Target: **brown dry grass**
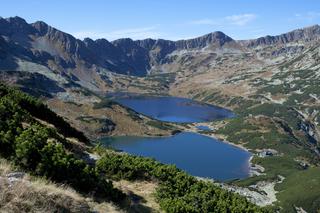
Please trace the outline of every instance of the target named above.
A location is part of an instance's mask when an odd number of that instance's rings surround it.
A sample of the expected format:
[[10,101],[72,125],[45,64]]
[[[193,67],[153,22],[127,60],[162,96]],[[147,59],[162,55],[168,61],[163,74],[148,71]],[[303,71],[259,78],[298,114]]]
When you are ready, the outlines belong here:
[[44,212],[114,212],[120,212],[113,204],[106,202],[97,203],[90,198],[82,195],[78,193],[69,187],[55,184],[46,180],[33,177],[27,175],[23,178],[11,184],[5,174],[15,171],[13,167],[7,160],[0,159],[0,212],[33,212],[37,213]]
[[162,212],[159,205],[156,201],[154,194],[157,186],[158,186],[157,183],[153,182],[141,181],[135,181],[119,180],[121,181],[114,182],[115,187],[119,188],[121,190],[129,196],[131,200],[131,205],[129,209],[127,210],[130,212]]
[[[48,106],[58,114],[63,117],[71,124],[79,130],[83,132],[92,139],[95,139],[112,134],[111,135],[157,135],[159,134],[164,135],[170,135],[171,131],[164,130],[147,125],[147,122],[151,120],[145,117],[141,120],[136,120],[131,117],[126,109],[117,105],[113,106],[110,108],[94,109],[93,104],[83,103],[81,105],[71,104],[60,100],[55,98],[47,101]],[[102,123],[96,122],[100,118],[104,118],[104,117],[112,120],[116,124],[115,128],[112,132],[106,133],[108,132],[103,133],[99,131],[103,127]],[[79,119],[81,116],[94,118],[97,119],[87,122]]]

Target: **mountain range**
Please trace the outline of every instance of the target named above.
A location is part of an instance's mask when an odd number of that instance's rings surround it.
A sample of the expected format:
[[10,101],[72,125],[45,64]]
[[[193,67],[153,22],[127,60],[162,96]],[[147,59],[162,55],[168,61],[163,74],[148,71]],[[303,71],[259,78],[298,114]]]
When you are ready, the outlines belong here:
[[[190,63],[199,70],[216,66],[212,61],[218,58],[221,53],[227,53],[235,55],[246,55],[250,58],[258,60],[265,59],[272,59],[276,56],[289,57],[295,56],[303,51],[309,46],[320,39],[320,26],[318,25],[296,30],[276,36],[267,36],[250,40],[235,40],[219,31],[192,39],[175,41],[156,39],[133,40],[129,38],[119,39],[111,42],[105,39],[93,40],[89,38],[82,40],[77,39],[71,35],[54,28],[41,21],[30,24],[20,17],[0,18],[0,69],[4,71],[15,71],[36,72],[58,83],[57,87],[64,87],[72,85],[80,85],[91,90],[100,91],[106,91],[110,84],[113,74],[118,74],[141,77],[156,73],[176,72],[184,67],[185,63]],[[192,64],[194,60],[197,64]],[[193,67],[188,65],[188,69]]]

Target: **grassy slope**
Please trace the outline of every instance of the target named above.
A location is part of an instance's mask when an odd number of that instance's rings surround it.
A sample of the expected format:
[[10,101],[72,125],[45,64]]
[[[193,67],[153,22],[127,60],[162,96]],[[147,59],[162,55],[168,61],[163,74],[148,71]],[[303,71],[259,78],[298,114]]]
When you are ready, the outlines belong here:
[[[258,119],[255,119],[250,116],[239,117],[233,120],[223,129],[217,132],[227,135],[227,140],[236,143],[244,143],[243,145],[255,152],[256,149],[272,148],[283,154],[280,156],[262,158],[256,157],[252,161],[264,167],[266,175],[253,177],[246,180],[240,181],[236,184],[247,186],[263,180],[278,180],[277,176],[281,175],[285,177],[284,181],[276,185],[276,190],[281,192],[276,196],[279,200],[278,205],[284,208],[283,212],[295,212],[293,206],[295,205],[311,212],[318,210],[320,207],[318,200],[320,193],[319,183],[320,185],[320,176],[318,164],[319,160],[318,156],[314,153],[308,144],[307,138],[298,130],[296,130],[296,134],[301,138],[294,138],[289,133],[284,131],[281,127],[277,126],[272,122],[276,113],[274,113],[272,118],[265,114],[266,119],[262,121]],[[295,160],[303,160],[309,162],[310,167],[305,169]],[[291,114],[291,117],[285,118],[288,123],[292,122],[297,117]],[[310,176],[314,177],[313,181],[309,181]],[[261,116],[263,111],[256,114]],[[254,119],[255,123],[248,124]],[[270,123],[269,127],[267,124],[268,120]],[[272,109],[272,104],[268,109]]]
[[281,206],[286,209],[291,209],[293,204],[299,207],[305,207],[303,208],[310,211],[307,212],[313,212],[317,210],[319,211],[319,207],[320,199],[319,195],[320,181],[320,167],[314,167],[306,170],[300,171],[296,171],[287,176],[287,179],[281,184],[277,185],[276,190],[279,190],[278,198]]
[[[256,96],[252,96],[250,100],[239,99],[235,106],[238,117],[230,120],[226,126],[215,133],[226,135],[228,141],[238,144],[239,143],[255,152],[260,149],[271,148],[276,150],[282,155],[278,156],[264,158],[254,157],[253,162],[263,166],[265,170],[266,175],[251,178],[241,181],[235,182],[237,185],[248,186],[262,180],[277,180],[279,175],[285,176],[285,180],[281,183],[276,184],[275,189],[279,191],[277,197],[279,201],[277,205],[281,206],[283,212],[295,212],[294,206],[301,207],[309,212],[314,212],[320,209],[320,204],[319,200],[320,190],[319,156],[314,152],[319,148],[319,144],[314,143],[306,133],[302,130],[301,125],[304,121],[294,109],[305,111],[319,110],[319,106],[308,94],[319,94],[319,86],[314,71],[308,70],[299,70],[291,72],[281,72],[273,77],[270,81],[281,80],[285,82],[288,77],[293,78],[291,84],[284,83],[279,85],[275,85],[264,81]],[[286,101],[282,104],[278,104],[271,101],[266,101],[264,96],[271,93],[271,97],[284,97]],[[302,161],[307,162],[310,166],[306,169],[302,168],[298,161]],[[261,100],[267,103],[262,104]],[[298,93],[294,92],[300,89]]]
[[139,116],[139,114],[125,107],[115,103],[106,98],[99,103],[93,104],[84,103],[82,104],[77,104],[73,102],[65,102],[55,98],[47,101],[48,106],[58,114],[68,119],[71,124],[78,129],[86,133],[86,135],[92,139],[96,139],[102,137],[112,135],[151,135],[155,136],[160,135],[170,135],[172,130],[169,128],[163,128],[151,124],[157,121],[144,116]]
[[13,165],[4,159],[0,159],[0,182],[0,206],[1,212],[84,212],[82,213],[95,211],[104,212],[117,212],[120,210],[110,202],[96,202],[90,197],[85,196],[77,192],[73,189],[65,185],[57,184],[44,179],[27,175],[20,180],[8,187],[9,181],[5,177],[9,174],[18,170]]

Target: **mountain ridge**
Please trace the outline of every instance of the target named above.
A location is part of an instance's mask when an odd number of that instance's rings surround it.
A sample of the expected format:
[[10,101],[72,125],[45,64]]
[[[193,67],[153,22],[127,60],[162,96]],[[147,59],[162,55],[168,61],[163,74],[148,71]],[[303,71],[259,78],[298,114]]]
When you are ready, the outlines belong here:
[[306,27],[293,30],[286,33],[281,33],[283,34],[273,36],[269,35],[264,36],[254,39],[243,40],[239,40],[239,42],[243,42],[245,44],[249,47],[255,47],[261,45],[269,45],[278,43],[283,44],[299,40],[306,40],[306,41],[320,38],[320,27],[317,23],[316,25],[313,25]]
[[[93,41],[101,40],[105,40],[109,42],[109,43],[113,43],[119,40],[122,40],[129,39],[135,42],[140,42],[150,40],[154,41],[154,42],[159,40],[177,43],[181,43],[188,42],[194,40],[203,40],[201,39],[206,38],[210,39],[210,36],[214,37],[215,36],[225,37],[229,40],[240,41],[250,41],[259,40],[264,38],[275,37],[281,37],[285,35],[296,34],[300,32],[301,33],[306,32],[305,36],[311,35],[315,33],[320,35],[320,28],[319,24],[316,24],[308,26],[302,28],[298,28],[285,33],[283,33],[276,35],[267,35],[259,37],[255,39],[247,39],[243,40],[243,39],[236,40],[230,37],[221,31],[214,31],[203,35],[188,39],[183,39],[173,40],[158,38],[160,39],[154,39],[150,38],[140,39],[134,40],[130,38],[121,38],[110,41],[104,38],[99,38],[94,40],[88,37],[87,37],[82,40],[77,38],[71,34],[57,29],[57,28],[53,27],[45,22],[43,21],[38,21],[31,23],[27,23],[26,20],[18,16],[14,16],[16,17],[10,17],[6,18],[0,17],[0,21],[3,23],[4,20],[10,23],[16,24],[30,25],[39,29],[39,27],[45,28],[49,28],[69,35],[80,41],[83,41],[89,38]],[[177,45],[180,46],[182,45]]]
[[[267,36],[256,39],[246,40],[235,40],[220,31],[210,33],[191,39],[173,41],[162,39],[153,39],[133,40],[129,38],[118,39],[111,42],[103,38],[94,40],[87,38],[80,40],[69,34],[54,28],[42,21],[38,21],[30,24],[20,17],[13,17],[9,18],[0,18],[0,55],[2,59],[0,63],[0,70],[9,70],[33,72],[41,67],[42,72],[48,77],[55,75],[53,80],[64,79],[61,83],[66,81],[79,84],[91,90],[106,90],[110,85],[110,75],[119,74],[142,77],[155,73],[177,72],[176,67],[181,65],[191,58],[198,58],[204,66],[213,67],[211,60],[223,52],[240,55],[249,53],[257,58],[262,57],[271,58],[275,56],[291,54],[295,55],[302,52],[305,48],[295,43],[303,43],[307,44],[318,40],[320,36],[320,26],[316,25],[291,31],[277,36]],[[274,45],[272,53],[264,51],[264,48]],[[263,50],[253,51],[259,46]],[[292,47],[286,47],[290,43]]]

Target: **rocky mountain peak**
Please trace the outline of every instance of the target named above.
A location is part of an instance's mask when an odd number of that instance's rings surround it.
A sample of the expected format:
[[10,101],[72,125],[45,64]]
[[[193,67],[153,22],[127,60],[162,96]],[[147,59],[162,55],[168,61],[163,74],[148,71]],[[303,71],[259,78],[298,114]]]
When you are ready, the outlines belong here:
[[4,18],[6,19],[0,18],[0,33],[3,35],[11,36],[14,34],[16,35],[22,33],[29,34],[33,32],[33,28],[23,19],[21,17],[15,16],[16,17]]
[[[296,33],[301,35],[300,36],[306,39],[312,39],[319,38],[320,36],[320,26],[318,25],[312,25],[314,26],[307,27],[300,30],[295,30],[299,32]],[[294,32],[296,31],[291,31]]]
[[27,25],[27,22],[22,18],[18,16],[14,16],[16,17],[11,17],[4,19],[11,24],[20,25]]
[[116,44],[117,43],[121,43],[125,42],[130,43],[134,41],[130,38],[122,38],[118,39],[111,42]]
[[114,47],[111,42],[110,43],[107,39],[101,38],[103,39],[96,39],[95,42],[99,45],[101,45],[111,47],[111,46]]
[[87,45],[85,46],[91,45],[95,43],[95,41],[90,38],[87,37],[83,39],[83,42]]
[[226,43],[234,41],[233,39],[222,32],[218,31],[212,33],[210,33],[203,36],[192,39],[184,40],[180,40],[176,42],[179,49],[186,49],[199,48],[203,48],[210,45],[214,45],[220,47],[224,45]]
[[61,31],[49,25],[42,21],[38,21],[30,25],[37,31],[38,36],[46,36],[50,39],[65,43],[76,42],[77,39],[75,38],[71,35],[67,33]]
[[31,24],[40,34],[41,35],[43,36],[44,35],[48,32],[49,28],[52,28],[49,25],[42,21],[38,21],[36,22],[32,24]]

